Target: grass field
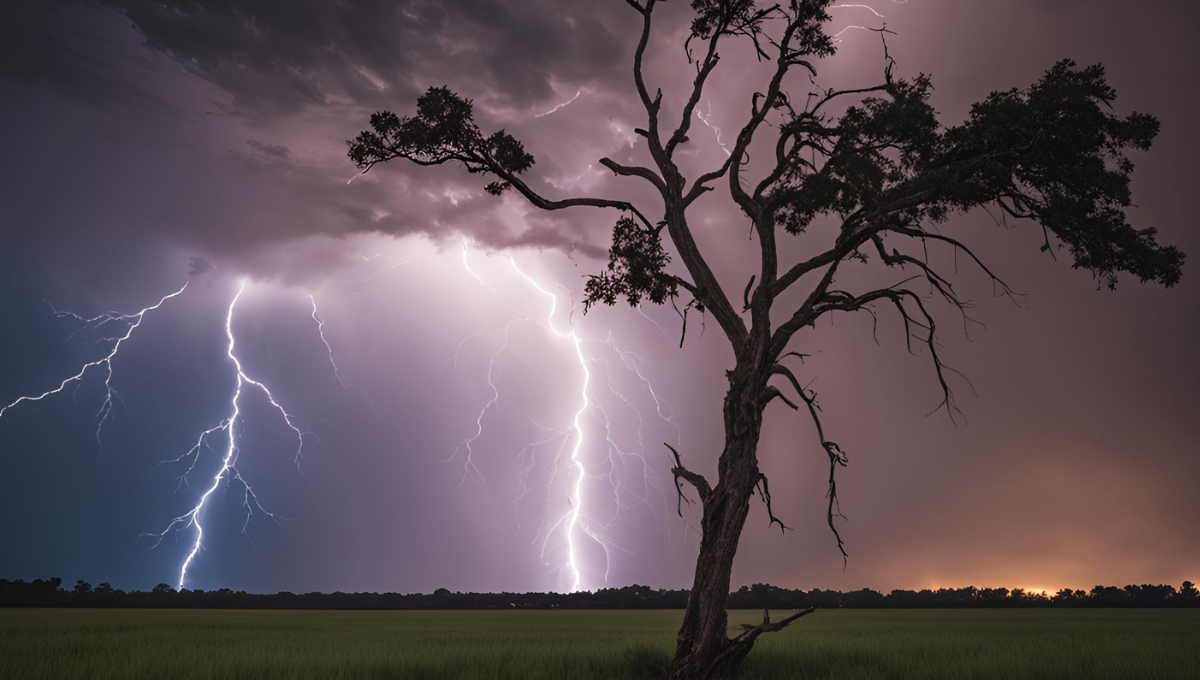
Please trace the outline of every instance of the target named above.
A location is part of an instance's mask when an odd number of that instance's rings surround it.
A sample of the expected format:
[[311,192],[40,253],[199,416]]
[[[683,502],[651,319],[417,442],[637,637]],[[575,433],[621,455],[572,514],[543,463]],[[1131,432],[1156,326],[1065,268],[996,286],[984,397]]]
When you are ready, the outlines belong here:
[[[681,611],[372,612],[181,610],[0,610],[0,678],[15,680],[239,679],[577,679],[652,678],[655,666],[667,662]],[[1200,678],[1200,610],[838,610],[818,611],[782,633],[763,637],[746,664],[745,678],[898,679],[914,680]],[[734,612],[730,622],[762,620],[759,612]]]

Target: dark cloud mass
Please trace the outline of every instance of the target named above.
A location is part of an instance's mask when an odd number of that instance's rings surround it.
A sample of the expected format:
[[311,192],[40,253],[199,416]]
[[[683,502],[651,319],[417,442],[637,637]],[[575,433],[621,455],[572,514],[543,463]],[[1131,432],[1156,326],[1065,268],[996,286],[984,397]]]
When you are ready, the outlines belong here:
[[215,271],[215,267],[212,263],[200,256],[193,256],[189,259],[188,274],[189,278],[194,278]]
[[620,42],[597,17],[604,3],[456,1],[448,2],[374,0],[354,3],[304,2],[144,2],[140,0],[118,0],[110,4],[122,10],[147,37],[148,43],[193,64],[234,97],[233,110],[291,112],[307,106],[331,103],[348,97],[357,104],[410,95],[425,85],[414,78],[415,74],[486,83],[491,99],[524,105],[552,96],[554,79],[594,79],[612,71],[625,53]]
[[[425,88],[444,85],[472,100],[481,129],[509,131],[538,159],[527,179],[543,195],[630,198],[652,216],[660,209],[642,183],[605,172],[597,159],[647,163],[636,128],[645,122],[629,73],[639,19],[624,2],[525,0],[11,0],[0,7],[0,182],[4,188],[0,226],[0,403],[56,383],[93,350],[41,300],[87,315],[140,309],[190,277],[189,291],[146,321],[115,368],[124,402],[98,451],[93,438],[96,384],[1,418],[0,577],[51,575],[142,587],[173,579],[180,547],[143,553],[132,539],[163,524],[190,496],[158,462],[186,450],[231,395],[224,323],[237,276],[253,281],[232,325],[247,362],[321,439],[301,476],[287,457],[288,434],[256,403],[245,470],[288,523],[254,525],[253,546],[241,537],[238,494],[222,490],[196,574],[197,587],[304,590],[535,589],[554,586],[532,519],[564,499],[538,491],[538,468],[517,454],[547,424],[569,419],[578,369],[546,333],[518,324],[498,372],[505,394],[479,446],[482,485],[448,476],[444,461],[475,424],[505,313],[537,319],[546,311],[499,253],[512,252],[563,301],[579,300],[583,276],[601,269],[615,215],[599,211],[535,212],[515,196],[489,197],[483,179],[451,166],[421,169],[392,162],[357,175],[344,146],[381,108],[408,114]],[[985,215],[968,215],[949,224],[1031,298],[1025,310],[993,300],[987,283],[962,270],[963,286],[988,330],[947,336],[946,353],[981,395],[961,398],[971,424],[961,428],[925,415],[938,401],[926,358],[906,355],[890,323],[843,317],[803,338],[831,430],[853,458],[841,484],[851,561],[845,571],[824,525],[824,469],[805,422],[770,410],[760,457],[775,490],[775,511],[797,530],[781,538],[754,507],[734,580],[820,588],[1004,585],[1038,588],[1198,578],[1200,505],[1193,480],[1200,479],[1200,365],[1194,339],[1200,328],[1200,281],[1190,265],[1170,292],[1125,281],[1116,293],[1098,292],[1089,276],[1038,252],[1042,234],[1028,225],[1000,228]],[[956,123],[989,91],[1027,85],[1061,57],[1106,64],[1121,110],[1155,113],[1164,125],[1154,150],[1136,156],[1134,220],[1196,258],[1200,250],[1190,198],[1200,137],[1193,120],[1200,102],[1184,51],[1200,12],[1193,3],[1056,2],[879,1],[901,75],[932,73],[943,122]],[[595,310],[580,322],[598,355],[591,369],[650,409],[649,395],[603,342],[609,334],[639,356],[675,413],[696,468],[714,471],[723,376],[730,355],[714,327],[677,350],[677,320],[669,309],[632,310]],[[609,582],[686,586],[696,537],[669,519],[673,505],[647,491],[640,505],[621,510],[627,552],[616,550]],[[690,175],[720,165],[764,69],[747,45],[728,45],[679,158]],[[699,201],[692,222],[719,278],[736,293],[745,285],[757,247],[725,191]],[[664,120],[674,120],[694,72],[683,51],[690,3],[664,4],[646,59],[647,78],[664,92]],[[848,29],[837,56],[819,64],[818,85],[864,86],[878,80],[882,50],[874,34]],[[629,407],[607,394],[628,447],[675,436],[658,419],[637,431]],[[313,322],[316,301],[348,388],[338,384]],[[834,12],[833,31],[879,20],[850,2]],[[799,258],[829,233],[816,228],[785,248]],[[463,238],[477,272],[496,283],[491,296],[464,269]],[[650,470],[666,477],[666,461],[653,449]],[[873,276],[861,269],[846,272],[847,285]]]
[[[477,100],[477,116],[491,127],[531,125],[536,115],[587,89],[579,104],[626,122],[611,124],[628,130],[636,120],[613,89],[623,77],[628,41],[608,28],[626,17],[598,3],[510,4],[489,2],[266,3],[124,2],[86,4],[61,0],[43,3],[21,2],[5,9],[14,15],[7,48],[15,51],[3,65],[14,81],[46,84],[70,98],[53,104],[43,97],[34,105],[61,110],[82,101],[109,111],[130,134],[185,148],[157,148],[192,168],[190,183],[208,188],[229,183],[222,202],[239,201],[244,207],[234,218],[209,205],[171,215],[121,201],[121,227],[171,241],[175,231],[187,244],[218,256],[235,257],[284,237],[378,231],[397,235],[424,233],[442,237],[463,231],[492,246],[528,245],[601,254],[606,228],[595,221],[584,231],[558,218],[557,229],[533,228],[514,220],[496,223],[494,202],[478,195],[478,183],[455,173],[412,173],[410,169],[386,168],[379,174],[400,175],[400,186],[379,186],[367,178],[346,184],[355,171],[345,160],[343,140],[356,134],[371,111],[383,108],[407,109],[417,94],[432,84],[447,84]],[[550,153],[539,153],[547,182],[584,171],[577,161],[611,153],[620,136],[609,129],[571,150],[571,167],[557,168]],[[428,200],[413,215],[412,196],[463,196],[453,228],[439,227],[427,213]],[[105,164],[111,159],[92,137],[75,152],[77,162]],[[200,172],[220,155],[234,165]],[[31,163],[50,166],[39,147]],[[92,206],[90,220],[110,206]],[[530,140],[535,152],[552,147]],[[278,211],[280,201],[296,209]]]

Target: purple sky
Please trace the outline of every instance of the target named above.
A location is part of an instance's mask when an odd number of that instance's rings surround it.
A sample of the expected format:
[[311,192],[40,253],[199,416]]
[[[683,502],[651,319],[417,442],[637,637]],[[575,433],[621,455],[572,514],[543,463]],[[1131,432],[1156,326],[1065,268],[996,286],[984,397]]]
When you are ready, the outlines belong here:
[[[193,536],[186,530],[150,551],[144,538],[193,506],[217,467],[217,453],[205,452],[190,485],[175,491],[179,466],[155,466],[182,453],[227,411],[236,378],[226,353],[225,316],[240,277],[250,281],[231,325],[246,372],[265,383],[312,437],[298,473],[291,434],[263,400],[247,399],[240,469],[280,525],[259,514],[243,537],[242,491],[222,485],[203,514],[206,534],[187,585],[255,590],[531,590],[571,586],[563,522],[582,495],[575,551],[582,585],[687,586],[696,545],[696,512],[676,518],[663,441],[679,442],[692,467],[715,477],[723,377],[732,357],[714,321],[678,349],[678,320],[669,308],[574,310],[585,276],[602,268],[613,216],[597,210],[538,214],[514,196],[486,196],[481,179],[451,167],[422,170],[393,162],[357,179],[344,147],[377,108],[408,112],[425,87],[445,84],[474,101],[482,129],[507,129],[538,158],[528,180],[542,194],[633,198],[650,214],[659,208],[637,180],[613,178],[596,160],[643,161],[646,153],[631,130],[644,122],[628,71],[639,18],[624,2],[223,0],[16,0],[0,9],[3,220],[0,224],[0,404],[47,390],[106,352],[41,301],[90,317],[108,310],[135,312],[192,279],[187,291],[147,316],[113,365],[122,399],[98,446],[92,435],[104,390],[102,370],[56,398],[19,405],[0,418],[0,577],[30,578],[54,574],[131,588],[175,581]],[[1098,291],[1092,277],[1038,251],[1042,232],[1028,224],[1004,230],[981,212],[948,224],[1027,298],[1025,309],[992,297],[986,278],[964,268],[959,279],[985,328],[943,334],[948,362],[972,379],[957,389],[969,423],[955,428],[943,414],[925,417],[940,399],[927,357],[906,355],[896,320],[882,316],[877,346],[869,318],[838,317],[797,340],[826,411],[825,426],[852,457],[839,485],[850,561],[846,570],[824,523],[825,460],[808,421],[781,407],[769,410],[760,457],[789,533],[770,532],[763,507],[752,509],[733,580],[825,589],[1000,585],[1046,588],[1192,580],[1200,576],[1200,363],[1196,349],[1200,286],[1190,269],[1171,291],[1124,280],[1116,292]],[[901,74],[931,73],[943,122],[952,125],[989,91],[1027,85],[1061,57],[1106,64],[1121,112],[1146,111],[1164,123],[1154,149],[1136,157],[1134,222],[1189,253],[1200,252],[1200,237],[1189,229],[1198,101],[1187,62],[1177,57],[1200,13],[1191,3],[1040,1],[877,0]],[[763,72],[746,45],[729,46],[682,155],[685,172],[704,171],[725,159],[715,128],[729,141]],[[757,249],[725,191],[697,203],[692,224],[719,277],[736,296],[755,267]],[[691,77],[682,48],[691,9],[681,0],[663,5],[646,67],[673,117]],[[835,57],[818,65],[822,85],[874,85],[883,66],[877,37],[850,29]],[[590,475],[577,487],[559,433],[577,421],[585,433],[577,456]],[[831,30],[884,22],[869,9],[835,9]],[[311,293],[347,389],[338,382],[311,317]],[[818,247],[830,231],[818,229],[784,248],[793,258]],[[513,268],[510,257],[557,300],[558,314],[547,324],[551,301]],[[577,420],[584,366],[591,377],[590,408]],[[460,445],[484,411],[469,466]]]

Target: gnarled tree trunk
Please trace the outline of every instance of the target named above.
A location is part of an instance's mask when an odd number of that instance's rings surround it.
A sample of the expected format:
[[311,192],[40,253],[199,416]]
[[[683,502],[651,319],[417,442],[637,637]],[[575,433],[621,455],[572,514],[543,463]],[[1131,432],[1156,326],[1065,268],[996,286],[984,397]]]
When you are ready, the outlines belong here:
[[763,407],[760,396],[766,383],[767,374],[758,366],[747,368],[740,366],[730,373],[730,388],[724,403],[725,442],[720,461],[719,484],[701,496],[703,505],[702,536],[693,584],[668,677],[674,680],[693,680],[734,677],[754,638],[731,640],[727,633],[727,603],[730,591],[731,568],[752,496],[760,478],[756,455],[761,428]]

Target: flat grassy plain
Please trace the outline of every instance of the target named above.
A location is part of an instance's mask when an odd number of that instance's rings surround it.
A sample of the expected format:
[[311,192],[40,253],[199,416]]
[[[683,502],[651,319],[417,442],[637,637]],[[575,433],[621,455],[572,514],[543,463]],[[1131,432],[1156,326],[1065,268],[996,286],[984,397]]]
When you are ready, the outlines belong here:
[[[232,680],[385,679],[392,680],[511,679],[601,680],[656,677],[656,669],[668,660],[682,611],[315,611],[0,609],[0,677],[9,680],[120,680],[133,679]],[[799,621],[786,631],[762,638],[745,666],[745,679],[1063,680],[1200,678],[1200,610],[1006,610],[823,610]],[[761,621],[761,612],[732,612],[730,624]]]

